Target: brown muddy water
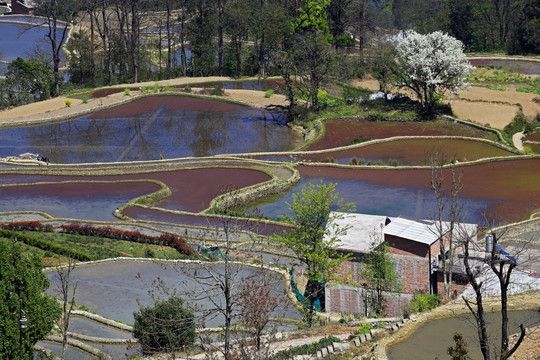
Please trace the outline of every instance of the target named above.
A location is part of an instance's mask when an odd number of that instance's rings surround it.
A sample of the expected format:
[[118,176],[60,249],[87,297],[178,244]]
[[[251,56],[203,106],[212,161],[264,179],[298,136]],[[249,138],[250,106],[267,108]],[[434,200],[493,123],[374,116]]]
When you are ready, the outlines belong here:
[[[173,193],[159,203],[159,207],[172,210],[200,211],[208,207],[213,198],[227,192],[232,188],[241,188],[270,180],[270,176],[261,171],[250,169],[222,168],[202,168],[182,170],[108,176],[62,176],[10,174],[0,174],[0,184],[10,186],[0,187],[0,210],[5,211],[46,211],[58,217],[99,220],[117,220],[112,214],[116,208],[122,206],[135,197],[151,193],[160,189],[159,185],[144,180],[157,180],[166,184]],[[39,182],[50,182],[54,184],[35,184]],[[118,182],[135,180],[137,182]],[[33,184],[35,185],[15,185],[17,184]],[[69,181],[73,183],[59,183]]]
[[327,149],[346,145],[350,142],[357,139],[379,139],[400,136],[460,136],[480,138],[495,140],[497,139],[494,133],[469,126],[444,120],[430,121],[372,121],[360,118],[342,119],[332,120],[325,123],[325,135],[321,140],[311,146],[306,150],[316,150]]
[[[478,343],[478,339],[476,323],[471,316],[430,321],[417,330],[408,338],[402,342],[392,347],[387,351],[387,355],[390,360],[403,360],[407,359],[422,360],[432,360],[438,357],[441,359],[448,359],[446,352],[447,348],[454,345],[453,336],[455,332],[460,332],[467,343],[468,354],[471,359],[481,359],[482,355]],[[509,313],[509,333],[512,334],[519,332],[519,324],[523,324],[526,327],[538,326],[540,323],[540,312],[536,311],[518,311]],[[500,313],[486,314],[486,319],[488,326],[488,334],[492,346],[492,352],[496,351],[500,346]]]
[[[461,162],[466,161],[472,161],[484,158],[511,156],[517,155],[492,144],[480,141],[460,139],[397,139],[394,140],[346,149],[311,154],[293,155],[295,154],[278,159],[282,161],[297,160],[320,161],[330,161],[342,164],[346,164],[354,159],[367,162],[376,163],[376,162],[391,163],[399,165],[429,165],[431,154],[437,152],[445,159],[455,159]],[[257,158],[269,158],[276,159],[276,156],[268,155],[270,156],[257,156]]]
[[[383,169],[375,167],[369,168],[339,168],[331,166],[305,166],[298,166],[302,179],[289,193],[257,204],[265,216],[274,217],[280,214],[287,214],[287,203],[291,203],[293,193],[298,193],[304,185],[309,183],[316,184],[320,181],[338,183],[337,190],[345,202],[356,202],[356,212],[392,216],[404,215],[419,218],[427,218],[434,210],[434,197],[429,187],[430,169]],[[523,220],[540,208],[540,159],[505,160],[475,165],[457,167],[458,172],[463,172],[462,182],[463,187],[459,194],[465,205],[465,221],[483,224],[485,213],[503,223]],[[444,178],[451,179],[451,174],[447,171]]]

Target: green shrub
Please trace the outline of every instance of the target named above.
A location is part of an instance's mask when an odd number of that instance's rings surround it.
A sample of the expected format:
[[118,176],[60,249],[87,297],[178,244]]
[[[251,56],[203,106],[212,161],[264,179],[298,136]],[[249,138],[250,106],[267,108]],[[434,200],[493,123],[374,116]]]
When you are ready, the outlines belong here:
[[506,136],[511,139],[512,135],[523,130],[527,134],[534,130],[534,126],[528,122],[522,111],[519,111],[514,118],[513,121],[504,127],[503,131]]
[[191,93],[192,90],[191,87],[192,86],[186,85],[183,90],[183,91],[187,93]]
[[194,316],[192,312],[184,307],[184,301],[179,297],[170,297],[169,299],[158,302],[153,306],[141,307],[138,312],[133,313],[135,321],[133,329],[133,335],[139,342],[142,348],[143,354],[151,354],[161,352],[171,352],[176,351],[193,344],[196,336]]
[[0,236],[22,242],[27,245],[35,247],[45,251],[49,251],[58,254],[70,257],[77,260],[86,261],[90,261],[92,260],[91,256],[87,254],[80,251],[64,247],[45,240],[23,234],[10,230],[0,229]]
[[210,95],[218,96],[222,96],[224,93],[224,92],[221,85],[217,85],[216,87],[210,90]]
[[84,104],[88,103],[89,97],[86,95],[85,94],[82,98],[82,101]]
[[68,98],[65,100],[65,103],[66,107],[71,107],[72,103],[73,103],[72,99]]
[[145,247],[145,257],[150,258],[155,258],[155,253],[152,249],[147,247],[146,249]]
[[537,94],[535,95],[540,95],[540,87],[538,86],[533,86],[529,87],[520,87],[516,89],[517,92],[530,93]]
[[356,333],[358,335],[364,335],[370,332],[373,328],[372,324],[369,323],[364,321],[360,324],[358,329]]
[[439,294],[427,294],[422,292],[418,292],[413,295],[413,299],[410,303],[410,309],[412,313],[422,312],[425,311],[430,310],[438,306],[440,302]]
[[101,97],[98,99],[100,103],[100,105],[103,105],[103,98]]
[[269,359],[276,360],[287,360],[292,358],[297,355],[305,355],[314,354],[318,351],[322,349],[327,347],[335,342],[342,342],[340,339],[330,335],[319,340],[318,342],[310,344],[306,344],[291,348],[292,349],[283,350],[274,355]]
[[358,137],[346,143],[345,146],[348,146],[357,144],[362,143],[368,141],[372,140],[371,139],[360,137]]
[[265,98],[271,98],[274,94],[274,90],[272,89],[270,89],[266,91],[265,94]]
[[128,88],[126,88],[124,89],[124,93],[126,96],[130,96],[131,94],[131,90]]

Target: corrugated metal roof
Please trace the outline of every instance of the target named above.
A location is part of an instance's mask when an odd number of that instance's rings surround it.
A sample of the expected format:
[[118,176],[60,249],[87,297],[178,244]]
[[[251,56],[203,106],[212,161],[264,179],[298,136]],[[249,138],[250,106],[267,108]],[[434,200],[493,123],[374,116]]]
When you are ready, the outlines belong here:
[[439,239],[439,233],[437,230],[434,222],[422,220],[416,220],[400,217],[391,219],[391,223],[386,226],[383,230],[383,234],[388,234],[424,244],[430,245]]
[[[450,230],[450,222],[443,222],[441,231],[438,228],[437,222],[432,220],[422,220],[409,218],[402,216],[391,219],[393,221],[383,229],[383,233],[422,243],[428,245],[432,244],[439,239],[440,233],[444,234]],[[454,240],[461,241],[461,237],[471,237],[476,235],[477,229],[477,225],[468,223],[456,223],[454,226],[454,230],[453,234]]]
[[347,233],[339,237],[341,241],[337,248],[341,250],[348,250],[356,252],[365,253],[369,252],[371,244],[375,241],[379,241],[382,237],[381,231],[385,221],[386,217],[384,216],[353,213],[344,213],[332,212],[330,216],[331,221],[341,229],[348,227]]
[[[399,237],[428,245],[430,245],[437,241],[439,237],[436,222],[431,220],[424,220],[414,219],[402,216],[389,219],[392,221],[384,227],[386,216],[351,213],[342,213],[334,212],[330,214],[330,221],[341,229],[348,227],[346,234],[340,236],[341,243],[338,245],[338,249],[364,253],[368,253],[371,245],[374,241],[380,241],[386,234]],[[453,233],[456,238],[464,236],[471,236],[476,234],[477,225],[471,224],[461,223],[455,227],[460,230]],[[448,231],[449,227],[449,222],[443,222],[443,233]]]

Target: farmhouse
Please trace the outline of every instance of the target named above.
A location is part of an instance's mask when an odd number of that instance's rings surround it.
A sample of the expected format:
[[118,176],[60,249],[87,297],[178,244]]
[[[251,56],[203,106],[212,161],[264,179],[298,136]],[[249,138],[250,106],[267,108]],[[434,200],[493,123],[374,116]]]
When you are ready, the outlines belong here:
[[12,0],[11,5],[12,13],[14,14],[33,15],[34,7],[35,9],[36,5],[34,1],[28,0]]
[[[441,293],[443,289],[443,280],[440,263],[446,260],[449,235],[448,223],[443,223],[442,231],[438,231],[436,221],[399,217],[391,218],[383,216],[362,214],[341,214],[336,218],[334,213],[331,221],[336,221],[340,227],[348,227],[347,234],[341,237],[341,243],[338,247],[340,251],[354,254],[353,260],[344,262],[342,268],[344,276],[352,277],[353,281],[358,284],[362,284],[361,273],[363,255],[369,252],[371,246],[376,246],[385,241],[403,286],[400,293],[386,293],[387,305],[386,312],[388,316],[397,316],[401,314],[402,306],[412,299],[413,294],[418,291],[429,293]],[[365,300],[365,290],[362,286],[339,285],[334,285],[326,287],[325,298],[326,310],[330,312],[369,314],[371,310]],[[454,271],[455,291],[459,292],[466,284],[460,265],[456,266]],[[476,241],[477,226],[473,224],[465,224],[461,223],[455,226],[466,230],[467,234],[472,234],[472,240]],[[440,232],[445,240],[446,249],[443,255],[439,244]],[[454,241],[457,236],[454,231]]]

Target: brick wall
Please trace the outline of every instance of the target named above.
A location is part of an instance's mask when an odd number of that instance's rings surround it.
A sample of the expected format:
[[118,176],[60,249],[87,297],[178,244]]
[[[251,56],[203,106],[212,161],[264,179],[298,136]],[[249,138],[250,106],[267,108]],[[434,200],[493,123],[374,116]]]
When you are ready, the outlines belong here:
[[395,271],[398,273],[403,286],[401,293],[412,294],[417,290],[422,290],[429,293],[430,286],[429,281],[429,259],[411,256],[391,254],[392,257],[395,263]]
[[[365,315],[365,296],[364,289],[347,285],[336,285],[331,287],[327,287],[325,296],[327,312]],[[412,298],[412,294],[392,293],[385,293],[386,305],[386,317],[402,316],[402,308],[405,303],[409,302]]]
[[[428,268],[429,260],[425,258],[414,256],[395,254],[390,254],[395,263],[395,270],[399,275],[403,285],[402,293],[396,294],[388,294],[387,298],[387,307],[386,312],[388,316],[400,316],[402,305],[410,300],[415,290],[422,290],[429,293],[429,279]],[[363,290],[361,287],[356,287],[348,285],[326,286],[326,310],[330,312],[345,313],[354,313],[365,314]],[[341,264],[340,275],[359,284],[363,283],[360,277],[362,267],[361,256],[356,256],[356,258],[350,261],[346,261]]]
[[385,240],[388,245],[388,249],[390,253],[395,254],[414,256],[425,258],[429,258],[429,246],[425,244],[390,235],[385,235]]

